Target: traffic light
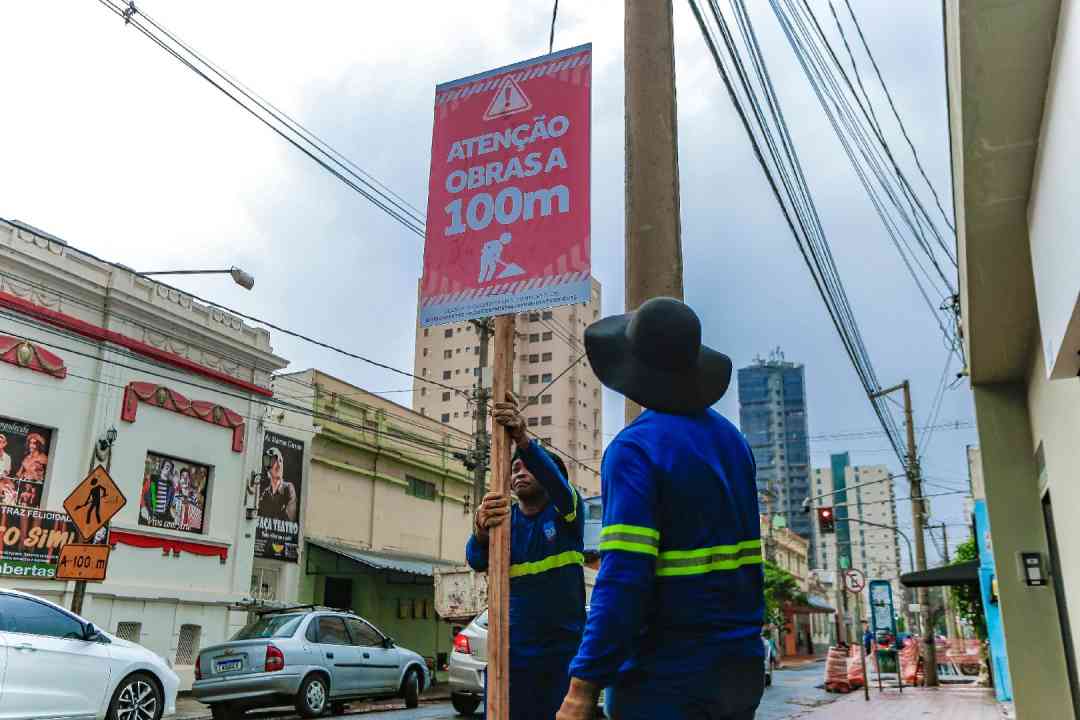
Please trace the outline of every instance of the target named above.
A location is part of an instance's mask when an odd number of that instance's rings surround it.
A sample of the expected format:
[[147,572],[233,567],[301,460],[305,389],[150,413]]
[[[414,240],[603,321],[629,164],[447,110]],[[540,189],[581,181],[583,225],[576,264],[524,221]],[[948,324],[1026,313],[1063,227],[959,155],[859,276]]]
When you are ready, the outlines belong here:
[[820,534],[830,534],[835,533],[835,519],[832,507],[821,507],[817,511]]

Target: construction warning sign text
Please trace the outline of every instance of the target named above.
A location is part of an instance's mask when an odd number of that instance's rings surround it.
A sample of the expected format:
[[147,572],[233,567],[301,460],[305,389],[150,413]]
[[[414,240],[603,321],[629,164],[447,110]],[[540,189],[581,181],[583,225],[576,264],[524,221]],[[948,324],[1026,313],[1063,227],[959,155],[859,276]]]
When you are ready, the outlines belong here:
[[586,45],[437,86],[424,267],[421,285],[421,321],[424,326],[588,301],[590,292],[590,133],[591,45]]

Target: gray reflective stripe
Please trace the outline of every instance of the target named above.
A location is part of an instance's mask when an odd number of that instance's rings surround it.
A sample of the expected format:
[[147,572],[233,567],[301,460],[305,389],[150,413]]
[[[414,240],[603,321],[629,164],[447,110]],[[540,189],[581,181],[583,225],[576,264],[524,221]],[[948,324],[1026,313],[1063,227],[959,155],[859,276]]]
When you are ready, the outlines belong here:
[[610,533],[602,535],[600,541],[601,545],[605,543],[614,542],[626,542],[655,547],[659,548],[659,541],[658,539],[638,534],[622,533]]
[[762,553],[760,547],[742,548],[734,552],[718,550],[710,554],[681,558],[672,558],[664,557],[665,553],[661,553],[656,564],[658,568],[692,567],[737,560],[758,556]]

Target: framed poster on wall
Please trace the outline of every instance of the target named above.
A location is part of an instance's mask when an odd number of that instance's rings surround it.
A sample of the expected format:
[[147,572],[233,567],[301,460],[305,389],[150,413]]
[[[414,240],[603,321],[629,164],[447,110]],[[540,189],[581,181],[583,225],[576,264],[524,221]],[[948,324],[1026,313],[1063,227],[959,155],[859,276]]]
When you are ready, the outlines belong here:
[[12,418],[0,417],[0,505],[11,505],[34,508],[41,507],[54,430]]
[[142,490],[140,497],[139,524],[150,527],[201,534],[205,532],[204,521],[211,474],[210,466],[157,453],[148,450],[145,462]]
[[263,473],[259,485],[258,518],[255,539],[255,556],[291,562],[298,562],[302,487],[302,479],[304,444],[299,440],[267,431],[264,437],[264,453],[270,456],[269,469]]

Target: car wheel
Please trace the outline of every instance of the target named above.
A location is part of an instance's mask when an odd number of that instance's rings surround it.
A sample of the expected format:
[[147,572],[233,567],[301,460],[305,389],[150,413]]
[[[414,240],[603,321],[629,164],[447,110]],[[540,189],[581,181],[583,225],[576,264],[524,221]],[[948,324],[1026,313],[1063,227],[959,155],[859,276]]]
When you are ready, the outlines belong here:
[[329,692],[327,679],[323,676],[316,673],[307,677],[301,685],[295,700],[295,707],[298,714],[305,718],[314,718],[324,714],[328,706]]
[[113,697],[107,716],[108,720],[159,720],[163,712],[163,696],[156,683],[149,675],[142,673],[135,673],[121,681]]
[[454,709],[459,715],[468,716],[472,716],[476,711],[480,704],[480,700],[476,697],[458,694],[451,694],[451,703]]
[[405,700],[406,708],[413,709],[418,707],[420,690],[419,687],[419,679],[416,670],[409,670],[407,673],[403,683],[403,696]]

